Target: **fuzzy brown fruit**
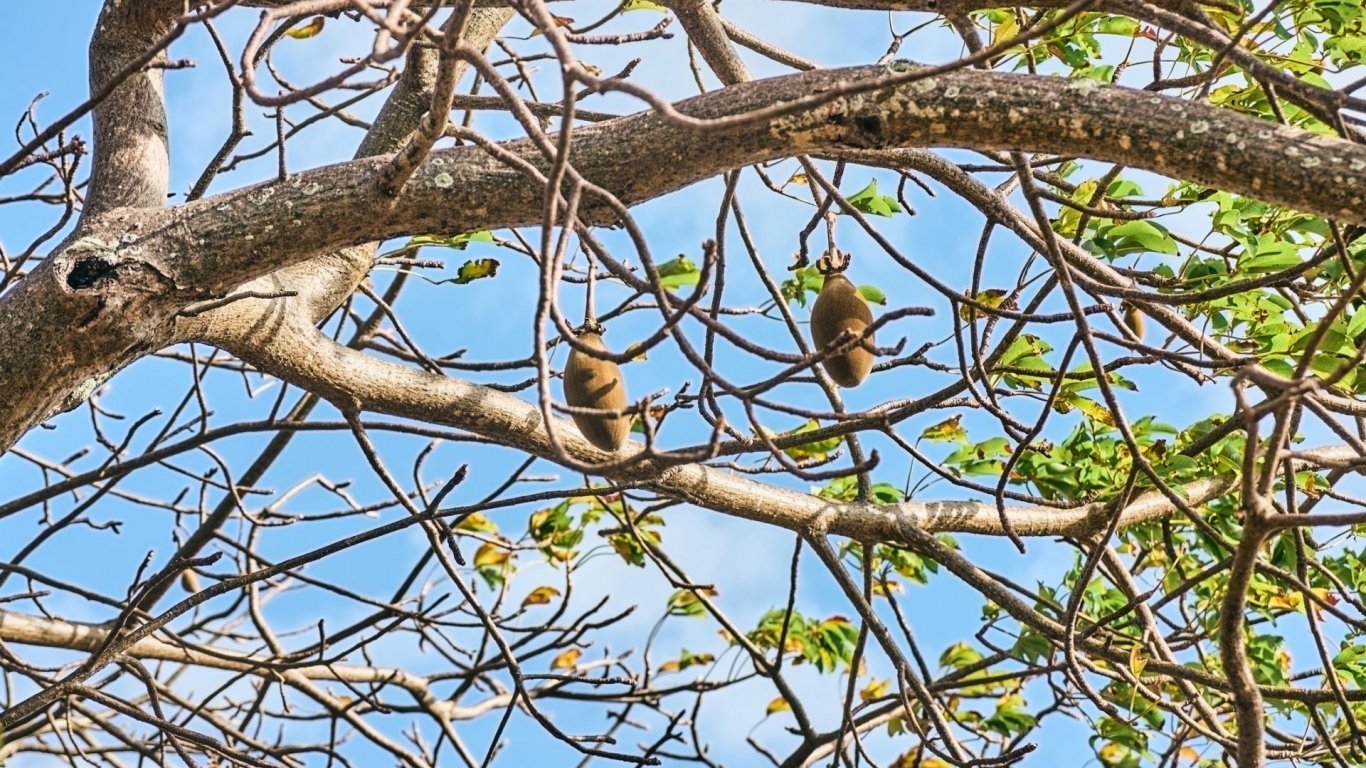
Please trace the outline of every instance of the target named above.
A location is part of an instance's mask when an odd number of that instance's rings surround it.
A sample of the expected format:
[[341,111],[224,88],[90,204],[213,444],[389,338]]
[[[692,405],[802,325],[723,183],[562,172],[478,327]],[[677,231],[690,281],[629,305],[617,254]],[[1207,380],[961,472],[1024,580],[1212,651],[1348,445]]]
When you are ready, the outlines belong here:
[[[622,410],[628,405],[624,381],[619,367],[615,362],[599,359],[573,348],[570,353],[564,371],[563,384],[565,399],[570,406],[608,410]],[[580,432],[594,445],[603,450],[614,451],[623,446],[629,432],[632,419],[629,415],[611,416],[574,413],[572,417]],[[607,351],[600,334],[584,331],[577,338],[584,345],[597,350]]]
[[[834,274],[826,277],[812,311],[810,326],[815,346],[823,350],[846,330],[854,337],[860,337],[872,322],[872,313],[866,301],[855,286],[843,274]],[[827,372],[836,383],[843,387],[856,387],[866,379],[873,365],[875,344],[874,335],[870,333],[849,351],[827,357],[823,363]]]

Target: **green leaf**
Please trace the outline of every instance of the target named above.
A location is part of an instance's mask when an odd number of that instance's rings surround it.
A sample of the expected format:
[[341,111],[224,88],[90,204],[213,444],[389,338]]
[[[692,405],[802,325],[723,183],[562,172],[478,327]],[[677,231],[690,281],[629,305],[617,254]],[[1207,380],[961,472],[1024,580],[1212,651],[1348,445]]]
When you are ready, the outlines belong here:
[[1177,245],[1164,229],[1150,221],[1142,220],[1135,220],[1122,223],[1111,228],[1105,234],[1106,238],[1116,243],[1116,249],[1121,253],[1138,250],[1174,255],[1178,253]]
[[859,285],[858,289],[863,298],[871,304],[883,306],[887,305],[887,298],[884,292],[876,286],[872,285]]
[[1293,244],[1282,241],[1261,245],[1256,249],[1255,254],[1249,258],[1240,259],[1239,268],[1244,271],[1254,273],[1263,273],[1280,271],[1298,266],[1302,263],[1297,249]]
[[853,207],[864,213],[880,216],[889,217],[903,210],[895,198],[879,194],[876,179],[872,179],[862,190],[846,198]]
[[683,254],[658,266],[658,271],[661,285],[665,290],[674,291],[684,287],[689,287],[697,285],[700,279],[700,271],[697,264],[691,259]]
[[[830,453],[838,449],[842,438],[838,436],[797,445],[783,449],[785,454],[798,461],[810,459],[817,460],[822,460],[828,457]],[[814,431],[820,428],[820,423],[812,419],[795,429],[787,431],[783,435],[796,435]]]
[[780,287],[781,294],[786,301],[796,303],[802,307],[806,307],[807,294],[818,294],[823,286],[824,278],[814,264],[799,269],[794,272],[792,277],[782,283]]
[[952,670],[960,669],[981,661],[983,657],[980,652],[965,642],[958,642],[946,649],[941,655],[939,661],[941,668]]
[[700,591],[708,597],[714,597],[718,592],[713,588],[700,588],[696,591],[681,589],[672,593],[668,600],[668,614],[672,616],[695,618],[699,618],[705,615],[706,610],[704,605],[696,592]]
[[422,235],[411,238],[407,244],[408,248],[420,246],[434,246],[451,248],[457,250],[465,250],[471,242],[495,242],[492,232],[487,230],[480,230],[473,232],[460,234],[448,237],[443,237],[432,235]]

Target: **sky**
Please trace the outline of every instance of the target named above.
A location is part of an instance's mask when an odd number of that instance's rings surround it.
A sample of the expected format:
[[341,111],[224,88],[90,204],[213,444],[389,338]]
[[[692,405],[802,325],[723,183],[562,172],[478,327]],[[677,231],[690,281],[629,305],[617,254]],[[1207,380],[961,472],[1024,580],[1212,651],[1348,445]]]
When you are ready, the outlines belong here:
[[[529,261],[478,243],[465,255],[429,251],[424,256],[447,259],[446,278],[462,258],[498,257],[503,265],[495,279],[464,287],[414,282],[398,307],[417,342],[434,355],[465,348],[469,359],[508,359],[528,354],[535,271]],[[696,582],[719,584],[718,603],[740,626],[748,626],[785,599],[792,535],[687,506],[669,511],[664,543]],[[0,82],[0,122],[15,123],[40,89],[49,93],[36,107],[40,121],[58,117],[86,98],[85,49],[99,4],[93,0],[10,4],[0,57],[0,71],[19,73]],[[195,28],[171,48],[171,58],[192,58],[197,66],[167,74],[166,97],[171,121],[172,203],[179,201],[227,134],[230,117],[224,73],[205,33]],[[792,3],[730,3],[723,9],[732,21],[827,67],[869,63],[886,49],[889,16]],[[75,528],[55,538],[29,562],[79,583],[116,590],[129,582],[149,549],[161,565],[174,549],[167,519],[117,499],[103,499],[94,517],[124,522],[117,548],[106,532]],[[937,276],[960,290],[968,285],[982,220],[968,205],[936,186],[934,198],[910,187],[915,213],[876,221],[881,231]],[[652,570],[626,569],[610,555],[591,560],[576,576],[577,606],[608,595],[614,608],[639,607],[604,637],[614,647],[638,642],[658,620],[671,587]],[[879,343],[943,337],[947,304],[900,270],[851,221],[840,222],[841,247],[855,253],[855,282],[878,284],[894,305],[919,304],[936,308],[935,321],[912,317],[887,326]],[[714,234],[720,182],[712,179],[634,209],[657,260],[699,252],[699,243]],[[259,486],[282,491],[309,476],[356,479],[348,492],[364,502],[386,496],[347,434],[302,434]],[[746,684],[707,705],[701,717],[718,758],[743,766],[756,757],[743,743],[751,733],[780,746],[787,721],[763,712],[774,691],[764,684]],[[948,575],[909,588],[901,603],[931,659],[976,627],[982,599]],[[369,594],[385,594],[404,576],[384,566],[409,562],[428,545],[415,530],[309,567],[309,575],[342,583]],[[747,173],[739,191],[761,255],[776,275],[787,265],[810,208],[765,191],[753,173]],[[633,79],[673,99],[695,94],[682,34],[644,49],[603,47],[580,51],[584,59],[611,73],[643,54]],[[311,82],[334,70],[338,57],[365,53],[371,42],[364,26],[331,20],[317,38],[282,42],[274,60],[297,85]],[[1178,428],[1228,405],[1226,389],[1189,387],[1177,393],[1161,373],[1132,370],[1140,391],[1121,395],[1130,418],[1153,412]],[[102,407],[134,416],[181,396],[187,383],[184,366],[147,358],[118,375],[102,394]],[[1073,562],[1069,551],[1045,541],[1033,541],[1023,556],[1001,539],[958,537],[967,554],[1026,585],[1057,579]],[[520,457],[507,450],[447,442],[431,452],[423,472],[441,478],[466,461],[478,468],[456,495],[465,504],[495,487]],[[361,132],[324,120],[290,143],[290,171],[348,159]],[[1030,737],[1040,746],[1022,765],[1078,764],[1089,756],[1087,725],[1058,715]],[[351,519],[264,531],[260,551],[277,560],[371,525],[373,519]],[[270,603],[268,613],[283,624],[309,629],[322,617],[334,628],[363,614],[356,606],[318,605],[315,593],[283,594]],[[222,424],[274,397],[280,385],[254,378],[252,394],[232,375],[210,375],[204,386]],[[692,372],[675,352],[662,348],[626,368],[633,394],[681,387]],[[657,656],[680,647],[730,660],[712,622],[672,620],[660,630]],[[58,430],[33,430],[21,448],[54,459],[70,454],[91,413],[82,408],[52,419]],[[852,613],[808,552],[800,578],[799,608],[809,616]],[[824,728],[837,725],[845,681],[807,669],[793,675]],[[846,393],[849,407],[858,408],[942,385],[910,380],[920,369],[902,368]],[[544,738],[536,725],[518,716],[507,758],[568,760],[569,750]],[[0,205],[0,243],[13,250],[50,225],[49,219]],[[1009,286],[1028,248],[998,233],[986,285]],[[900,53],[920,61],[946,61],[961,53],[956,37],[933,28]],[[217,178],[210,195],[271,179],[277,162],[270,154]],[[407,468],[426,441],[380,434],[376,440],[392,467]],[[41,519],[38,511],[0,521],[0,560],[12,555],[7,538],[25,542]],[[881,442],[884,460],[875,477],[897,485],[925,474]],[[0,460],[0,487],[32,488],[39,480],[31,467],[11,456]],[[218,25],[231,51],[238,52],[255,19],[248,11],[229,13]],[[250,436],[213,445],[229,466],[243,467],[263,441]],[[719,364],[740,381],[758,380],[773,370],[724,349]],[[607,342],[618,350],[649,332],[653,316],[614,323]],[[300,513],[335,508],[335,499],[314,485],[291,499],[287,508]],[[602,725],[601,711],[555,708],[556,719],[579,733]],[[548,566],[530,564],[516,579],[515,598],[559,578]],[[740,279],[728,284],[729,303],[753,307],[766,298],[758,281]],[[847,173],[844,188],[851,193],[875,178],[885,192],[896,188],[894,175],[856,167]],[[780,344],[781,329],[767,319],[739,318],[736,327],[758,339]],[[680,417],[660,433],[665,445],[686,445],[704,436]],[[175,479],[165,471],[131,477],[122,488],[155,494]],[[107,616],[80,602],[61,597],[49,605],[71,619],[98,620]],[[641,108],[624,96],[587,98],[580,107],[625,113]],[[474,125],[496,137],[514,136],[510,122],[482,114]],[[631,13],[605,31],[630,31],[654,25],[656,16]],[[262,107],[247,106],[257,143],[274,130]],[[591,19],[612,3],[578,0],[565,15]],[[934,411],[907,422],[902,433],[913,436],[948,415]],[[968,413],[964,422],[977,437],[995,435],[986,416]],[[963,491],[931,483],[918,499],[964,498]],[[779,74],[782,69],[741,50],[756,77]],[[480,745],[495,722],[489,718],[460,726]],[[808,390],[793,387],[780,390],[791,402],[818,405]],[[607,231],[602,238],[618,254],[630,253],[623,234]],[[1150,197],[1162,194],[1167,181],[1137,173]],[[1055,418],[1049,436],[1064,436],[1081,416]],[[902,32],[929,17],[902,12],[892,22]],[[517,532],[528,510],[509,510],[501,521]],[[202,472],[214,457],[199,455],[184,458],[185,468]],[[439,670],[439,657],[413,655],[405,663]],[[790,160],[768,171],[779,182],[799,168]],[[201,693],[220,677],[205,672],[191,679]],[[412,654],[410,641],[394,637],[388,653]],[[362,117],[373,115],[381,101],[374,99],[353,108]],[[478,382],[509,381],[518,377],[471,373]],[[542,461],[533,473],[571,477]],[[31,175],[10,181],[0,194],[14,194]],[[601,301],[625,295],[620,288],[604,285]],[[734,267],[745,262],[732,226]],[[773,416],[774,429],[796,427],[795,419]],[[565,307],[581,307],[581,296],[565,291]],[[544,66],[535,75],[548,88],[554,79]],[[90,137],[89,122],[82,120],[71,131]],[[15,768],[44,765],[32,758],[15,761]],[[528,33],[519,22],[506,31],[510,37]],[[890,668],[878,659],[873,671],[886,678]]]

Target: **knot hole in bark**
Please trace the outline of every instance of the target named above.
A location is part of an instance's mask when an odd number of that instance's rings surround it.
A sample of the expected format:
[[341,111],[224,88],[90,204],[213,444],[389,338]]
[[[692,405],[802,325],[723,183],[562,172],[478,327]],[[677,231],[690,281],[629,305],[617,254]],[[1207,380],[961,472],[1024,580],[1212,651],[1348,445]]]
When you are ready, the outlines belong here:
[[80,258],[73,266],[66,278],[67,285],[72,289],[79,290],[96,287],[100,282],[117,278],[117,265],[96,256]]

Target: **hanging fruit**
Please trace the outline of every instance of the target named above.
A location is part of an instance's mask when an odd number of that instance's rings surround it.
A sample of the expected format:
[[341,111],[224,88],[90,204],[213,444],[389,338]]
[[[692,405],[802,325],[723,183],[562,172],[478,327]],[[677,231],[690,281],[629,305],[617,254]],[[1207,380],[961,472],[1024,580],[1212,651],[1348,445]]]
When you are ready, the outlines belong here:
[[[867,302],[856,287],[842,273],[843,265],[829,270],[813,307],[810,324],[812,338],[817,348],[823,350],[847,330],[854,338],[862,337],[860,342],[844,352],[826,357],[823,364],[830,377],[841,387],[856,387],[866,379],[874,363],[875,340],[873,333],[862,336],[872,321],[872,314]],[[842,261],[847,265],[847,255],[842,255]]]
[[[571,349],[564,371],[563,384],[565,401],[573,407],[620,411],[628,406],[624,380],[619,367],[615,362],[598,358],[577,349]],[[605,451],[616,451],[626,442],[632,420],[631,416],[573,413],[572,417],[580,432],[595,446]],[[577,335],[580,344],[595,350],[608,351],[602,340],[600,327],[586,325]]]

